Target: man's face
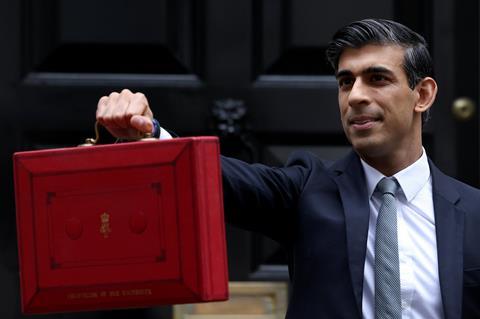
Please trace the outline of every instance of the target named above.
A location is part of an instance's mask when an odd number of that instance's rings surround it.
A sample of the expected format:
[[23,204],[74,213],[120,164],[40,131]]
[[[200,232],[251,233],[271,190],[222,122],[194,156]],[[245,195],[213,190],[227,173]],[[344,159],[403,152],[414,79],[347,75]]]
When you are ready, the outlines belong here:
[[402,47],[394,45],[367,45],[357,49],[347,48],[341,55],[339,60],[337,76],[339,87],[338,97],[342,123],[346,135],[356,151],[364,158],[372,158],[390,156],[412,151],[414,147],[418,147],[421,136],[421,114],[414,110],[418,94],[408,86],[407,78],[403,68],[404,56],[405,51]]

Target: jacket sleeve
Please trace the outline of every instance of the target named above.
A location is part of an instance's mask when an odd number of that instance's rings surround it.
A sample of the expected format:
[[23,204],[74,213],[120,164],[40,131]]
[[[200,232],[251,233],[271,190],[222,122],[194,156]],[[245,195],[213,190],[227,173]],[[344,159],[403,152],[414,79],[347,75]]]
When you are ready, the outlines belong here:
[[293,233],[295,218],[294,217],[299,197],[311,171],[309,161],[303,156],[293,156],[283,168],[270,167],[260,164],[249,164],[235,159],[221,156],[221,160],[226,221],[235,225],[250,230],[262,233],[280,242],[287,240]]

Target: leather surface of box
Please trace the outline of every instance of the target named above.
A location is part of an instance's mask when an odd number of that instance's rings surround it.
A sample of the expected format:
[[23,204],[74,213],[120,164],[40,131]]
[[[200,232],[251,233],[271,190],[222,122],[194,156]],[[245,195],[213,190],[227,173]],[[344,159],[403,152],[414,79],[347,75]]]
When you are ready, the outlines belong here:
[[194,137],[168,140],[25,152],[14,153],[15,187],[22,309],[23,313],[38,313],[123,308],[222,300],[228,298],[228,281],[218,140],[213,137]]

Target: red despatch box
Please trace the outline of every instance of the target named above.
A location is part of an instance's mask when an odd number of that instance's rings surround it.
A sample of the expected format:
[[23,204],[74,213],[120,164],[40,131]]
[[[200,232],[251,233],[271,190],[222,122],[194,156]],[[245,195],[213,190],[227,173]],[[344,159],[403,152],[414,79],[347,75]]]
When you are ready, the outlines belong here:
[[218,141],[215,137],[194,137],[167,140],[25,152],[14,153],[15,185],[22,308],[24,313],[41,313],[155,306],[162,304],[190,303],[228,299],[228,278]]

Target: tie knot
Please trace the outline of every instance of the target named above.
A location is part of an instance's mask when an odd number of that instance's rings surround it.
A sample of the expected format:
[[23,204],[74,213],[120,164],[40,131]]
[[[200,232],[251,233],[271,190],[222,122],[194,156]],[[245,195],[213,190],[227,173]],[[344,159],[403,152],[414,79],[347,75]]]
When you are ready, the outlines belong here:
[[383,194],[388,193],[392,194],[394,197],[398,187],[398,185],[395,179],[384,177],[378,182],[377,187],[378,191],[379,191]]

